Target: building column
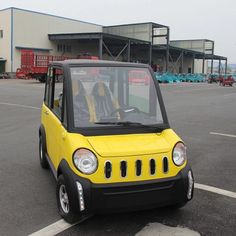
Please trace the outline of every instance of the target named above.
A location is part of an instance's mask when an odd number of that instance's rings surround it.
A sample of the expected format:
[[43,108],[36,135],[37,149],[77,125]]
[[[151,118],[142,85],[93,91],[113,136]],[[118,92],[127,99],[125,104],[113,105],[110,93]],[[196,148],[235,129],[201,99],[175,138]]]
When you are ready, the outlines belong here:
[[218,70],[219,76],[221,73],[221,60],[219,60],[219,65]]
[[211,74],[213,74],[213,64],[214,62],[213,57],[212,55],[211,64]]
[[205,74],[205,54],[203,58],[202,70],[202,74]]
[[192,69],[192,74],[196,73],[195,72],[195,53],[193,56]]
[[102,60],[103,58],[103,37],[101,34],[101,37],[99,39],[99,59]]
[[168,72],[169,66],[169,40],[170,42],[169,35],[169,28],[167,28],[167,42],[166,47],[167,45],[166,52],[166,72]]
[[182,50],[181,57],[181,72],[183,75],[184,71],[184,53]]
[[131,42],[129,39],[128,43],[127,52],[127,61],[130,62],[131,56]]
[[228,64],[228,62],[226,58],[225,65],[225,74],[227,74]]
[[152,63],[152,45],[150,42],[149,47],[149,65],[153,64]]

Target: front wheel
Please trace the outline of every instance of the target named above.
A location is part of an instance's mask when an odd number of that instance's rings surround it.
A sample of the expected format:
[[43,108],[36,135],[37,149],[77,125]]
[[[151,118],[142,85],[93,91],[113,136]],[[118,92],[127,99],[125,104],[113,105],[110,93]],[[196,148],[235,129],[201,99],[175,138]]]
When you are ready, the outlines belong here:
[[76,209],[73,208],[73,200],[72,196],[70,196],[67,188],[69,187],[67,186],[66,185],[65,180],[63,175],[60,175],[57,181],[56,193],[58,209],[59,213],[63,219],[64,218],[67,222],[71,223],[75,223],[79,219],[79,215],[77,213]]

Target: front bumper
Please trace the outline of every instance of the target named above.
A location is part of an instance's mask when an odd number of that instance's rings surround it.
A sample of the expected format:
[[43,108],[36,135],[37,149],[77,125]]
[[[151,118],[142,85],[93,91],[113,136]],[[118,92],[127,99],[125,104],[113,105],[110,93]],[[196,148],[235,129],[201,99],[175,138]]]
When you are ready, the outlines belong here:
[[[88,180],[89,179],[82,178],[73,173],[67,164],[66,173],[66,182],[70,187],[70,191],[75,202],[77,198],[79,208],[80,208],[79,201],[80,198],[77,187],[79,182],[83,189],[83,198],[84,208],[83,213],[91,213],[114,212],[130,211],[137,210],[155,208],[184,203],[192,199],[193,193],[193,185],[191,189],[189,187],[190,180],[189,179],[189,170],[192,174],[191,168],[187,165],[184,169],[179,172],[177,176],[170,178],[147,181],[110,184],[95,184]],[[63,173],[65,176],[65,168]]]

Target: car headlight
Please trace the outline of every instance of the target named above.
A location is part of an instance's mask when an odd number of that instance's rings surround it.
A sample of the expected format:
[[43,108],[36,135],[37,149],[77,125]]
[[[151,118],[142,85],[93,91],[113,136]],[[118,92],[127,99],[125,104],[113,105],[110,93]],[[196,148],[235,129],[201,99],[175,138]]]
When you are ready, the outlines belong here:
[[85,149],[81,148],[83,149],[79,149],[74,153],[73,157],[73,161],[75,166],[78,170],[84,174],[91,174],[95,172],[97,170],[98,164],[96,156],[89,150],[87,149]]
[[173,154],[172,155],[173,161],[175,165],[180,166],[184,164],[187,159],[186,152],[186,147],[182,142],[178,142],[175,146],[173,150]]

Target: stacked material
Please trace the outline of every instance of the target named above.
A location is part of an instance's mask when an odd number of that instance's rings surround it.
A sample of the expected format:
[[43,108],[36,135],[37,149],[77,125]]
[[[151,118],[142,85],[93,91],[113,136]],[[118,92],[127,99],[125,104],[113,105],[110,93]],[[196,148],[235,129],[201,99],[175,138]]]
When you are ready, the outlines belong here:
[[155,75],[156,79],[160,82],[158,83],[170,83],[187,82],[205,82],[206,80],[204,75],[202,74],[181,74],[165,73],[160,73],[156,72]]

